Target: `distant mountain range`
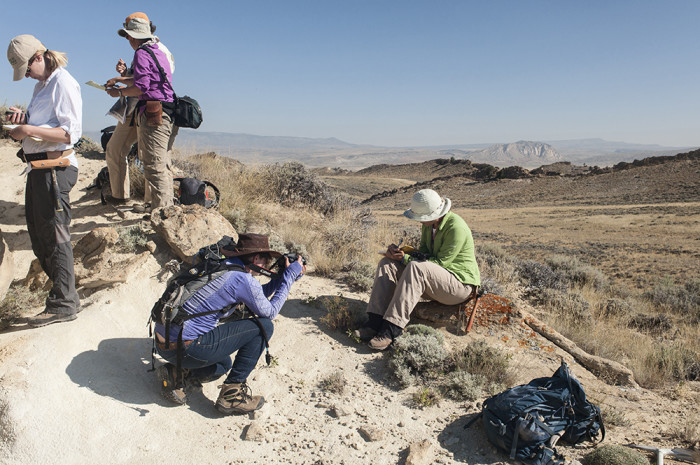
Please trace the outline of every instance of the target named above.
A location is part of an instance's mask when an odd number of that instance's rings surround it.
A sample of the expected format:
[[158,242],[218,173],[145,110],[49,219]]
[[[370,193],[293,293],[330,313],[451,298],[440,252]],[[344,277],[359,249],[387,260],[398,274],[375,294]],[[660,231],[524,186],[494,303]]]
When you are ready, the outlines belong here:
[[[352,144],[335,138],[311,138],[284,136],[262,136],[236,133],[208,132],[181,128],[174,145],[185,153],[198,153],[213,152],[239,160],[245,163],[271,163],[291,161],[298,161],[310,167],[337,167],[355,170],[378,164],[392,164],[413,163],[439,158],[468,159],[476,163],[487,163],[498,167],[515,166],[533,168],[546,164],[564,161],[580,164],[607,166],[623,161],[630,162],[636,159],[652,156],[671,155],[686,151],[696,147],[668,147],[650,144],[638,144],[592,139],[541,141],[519,141],[511,143],[485,144],[464,144],[445,146],[407,147],[384,147]],[[87,132],[87,136],[98,142],[100,134]]]

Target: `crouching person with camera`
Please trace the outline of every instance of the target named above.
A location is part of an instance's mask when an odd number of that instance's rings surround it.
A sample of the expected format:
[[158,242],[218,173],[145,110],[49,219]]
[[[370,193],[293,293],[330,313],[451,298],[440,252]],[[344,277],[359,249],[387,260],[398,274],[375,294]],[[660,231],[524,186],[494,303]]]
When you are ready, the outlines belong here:
[[[227,272],[209,282],[191,296],[181,308],[189,315],[182,325],[171,324],[166,339],[165,326],[158,322],[155,326],[157,353],[169,362],[157,369],[162,395],[170,401],[181,404],[187,403],[186,388],[217,379],[227,374],[216,403],[216,409],[225,414],[245,414],[259,409],[265,403],[262,396],[252,394],[246,383],[273,332],[273,320],[278,314],[287,298],[292,284],[302,276],[306,270],[302,256],[290,264],[288,258],[284,258],[286,266],[280,276],[262,286],[254,276],[266,271],[274,259],[282,257],[280,253],[270,250],[267,236],[255,234],[241,234],[237,246],[231,251],[227,251],[227,265],[232,265],[235,269]],[[229,318],[238,304],[243,304],[254,314],[252,318],[246,318],[233,321],[219,322]],[[179,355],[177,348],[179,336],[182,349]],[[180,374],[177,369],[178,364],[182,369]],[[233,362],[230,356],[235,353]]]

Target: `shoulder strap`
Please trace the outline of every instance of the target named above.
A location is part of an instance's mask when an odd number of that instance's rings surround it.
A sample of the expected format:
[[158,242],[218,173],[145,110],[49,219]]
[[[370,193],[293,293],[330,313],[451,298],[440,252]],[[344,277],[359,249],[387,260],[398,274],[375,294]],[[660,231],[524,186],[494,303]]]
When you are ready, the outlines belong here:
[[136,50],[143,50],[147,52],[151,56],[161,75],[164,81],[168,82],[173,90],[174,98],[175,100],[175,92],[171,82],[168,78],[166,73],[159,62],[153,50],[147,45],[142,45]]

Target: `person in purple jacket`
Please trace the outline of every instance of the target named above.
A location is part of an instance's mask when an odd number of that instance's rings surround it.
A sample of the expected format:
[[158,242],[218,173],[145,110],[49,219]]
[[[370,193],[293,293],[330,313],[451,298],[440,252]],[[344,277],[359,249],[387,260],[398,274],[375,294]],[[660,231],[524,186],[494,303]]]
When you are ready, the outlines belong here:
[[[281,257],[280,253],[270,250],[267,236],[256,234],[240,234],[237,247],[227,262],[245,267],[245,271],[231,271],[208,283],[187,300],[182,309],[189,314],[215,312],[210,314],[194,317],[183,322],[182,333],[184,353],[181,366],[185,369],[185,387],[198,385],[202,382],[212,381],[228,373],[216,402],[216,408],[224,414],[240,414],[252,412],[262,407],[265,399],[261,396],[253,396],[245,381],[255,367],[265,345],[265,337],[270,338],[273,332],[273,320],[278,314],[288,295],[292,284],[302,276],[306,270],[302,257],[290,264],[286,258],[286,267],[281,277],[262,285],[255,278],[257,267],[267,268],[272,260]],[[158,322],[155,326],[157,352],[168,362],[157,369],[162,394],[166,399],[179,404],[185,404],[187,400],[184,387],[177,387],[176,374],[177,351],[173,345],[166,347],[165,327]],[[241,302],[257,316],[257,322],[252,319],[243,319],[219,324],[219,320],[224,319],[233,313],[233,307]],[[173,324],[170,329],[169,341],[177,340],[181,327]],[[231,356],[235,351],[236,355],[232,363]]]
[[[134,118],[137,129],[137,138],[139,153],[144,169],[145,186],[144,205],[134,209],[134,211],[149,212],[153,208],[169,206],[173,204],[173,181],[169,149],[173,142],[171,136],[175,130],[170,113],[173,107],[174,95],[172,84],[172,72],[169,60],[152,33],[150,21],[139,16],[131,18],[117,34],[127,39],[135,52],[132,63],[133,75],[129,80],[114,78],[106,82],[107,94],[113,97],[139,97]],[[117,80],[128,87],[116,87]]]

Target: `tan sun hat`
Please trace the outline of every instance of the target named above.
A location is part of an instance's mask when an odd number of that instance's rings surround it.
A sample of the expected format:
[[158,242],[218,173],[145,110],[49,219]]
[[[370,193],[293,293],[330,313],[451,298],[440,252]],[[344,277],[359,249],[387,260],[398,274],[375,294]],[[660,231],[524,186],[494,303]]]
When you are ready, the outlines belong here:
[[411,203],[411,208],[404,212],[404,216],[417,221],[424,222],[432,221],[445,215],[451,209],[451,203],[450,199],[441,197],[436,191],[429,189],[423,189],[413,195]]
[[137,12],[127,17],[123,28],[118,31],[118,35],[125,37],[128,35],[135,39],[149,39],[153,38],[150,22],[147,16],[143,13]]
[[27,70],[29,60],[38,52],[45,52],[47,49],[38,39],[31,35],[26,34],[17,36],[12,39],[8,47],[7,56],[10,63],[14,70],[13,80],[18,81],[25,77]]

